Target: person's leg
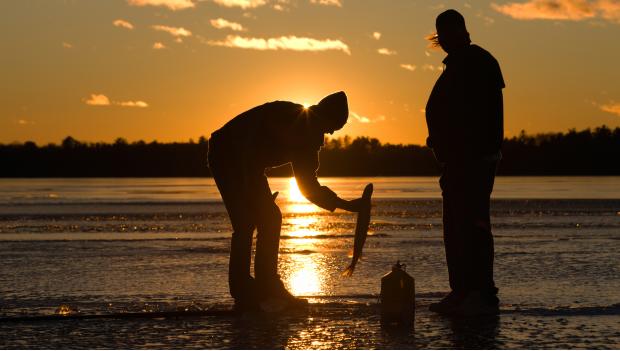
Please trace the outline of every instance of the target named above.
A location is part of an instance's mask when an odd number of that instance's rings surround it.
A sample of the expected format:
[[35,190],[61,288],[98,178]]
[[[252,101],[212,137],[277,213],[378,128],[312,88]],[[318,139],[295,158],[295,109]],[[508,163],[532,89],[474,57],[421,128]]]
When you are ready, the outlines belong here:
[[282,217],[280,210],[275,203],[266,177],[262,176],[255,185],[256,193],[254,194],[256,202],[255,204],[257,231],[257,239],[255,263],[255,275],[258,281],[274,281],[279,279],[277,271],[280,236]]
[[467,294],[464,267],[466,259],[464,248],[464,238],[462,230],[462,216],[461,211],[463,195],[461,189],[461,173],[456,165],[450,165],[444,165],[442,175],[440,179],[440,185],[442,190],[443,204],[443,232],[445,253],[448,270],[450,289],[450,293],[437,303],[433,303],[428,307],[431,311],[442,314],[450,314],[458,304],[460,304]]
[[233,228],[230,251],[229,266],[229,287],[231,295],[236,300],[245,299],[247,292],[252,290],[253,279],[250,274],[252,242],[255,223],[252,209],[250,205],[250,194],[239,172],[239,167],[229,160],[221,157],[214,152],[216,148],[210,146],[209,155],[210,169],[223,200]]
[[497,292],[493,278],[494,245],[490,222],[490,195],[492,190],[495,172],[495,164],[480,162],[471,165],[464,176],[468,202],[460,209],[465,216],[464,221],[465,251],[467,256],[464,274],[466,279],[468,293],[461,303],[453,310],[454,314],[471,316],[478,315],[493,315],[499,313],[499,301],[496,296]]
[[468,267],[468,274],[471,290],[477,290],[487,295],[495,295],[497,291],[493,277],[494,249],[494,242],[491,229],[490,214],[490,196],[493,188],[496,166],[496,162],[490,163],[485,162],[475,166],[469,174],[468,188],[470,203],[467,209],[468,219],[467,224],[469,229],[468,252],[469,260],[471,263]]
[[[250,274],[251,258],[253,236],[254,226],[250,220],[237,218],[233,221],[234,215],[231,215],[231,220],[233,224],[233,232],[231,242],[229,264],[229,286],[232,297],[236,299],[242,299],[247,297],[248,289],[252,289],[253,279]],[[239,212],[235,210],[230,212]]]
[[278,274],[278,259],[280,236],[282,220],[281,212],[275,202],[268,185],[267,178],[263,176],[255,187],[256,191],[255,195],[256,202],[256,212],[258,215],[256,219],[257,229],[257,237],[255,263],[255,273],[258,299],[262,302],[261,308],[265,307],[268,310],[278,310],[286,308],[292,308],[303,307],[307,305],[307,300],[298,298],[292,295],[285,287]]
[[465,250],[462,207],[463,207],[462,173],[457,165],[451,164],[445,166],[440,181],[442,191],[443,203],[443,229],[445,253],[448,270],[450,287],[452,291],[461,294],[465,292],[467,284],[464,270],[466,265],[467,256]]

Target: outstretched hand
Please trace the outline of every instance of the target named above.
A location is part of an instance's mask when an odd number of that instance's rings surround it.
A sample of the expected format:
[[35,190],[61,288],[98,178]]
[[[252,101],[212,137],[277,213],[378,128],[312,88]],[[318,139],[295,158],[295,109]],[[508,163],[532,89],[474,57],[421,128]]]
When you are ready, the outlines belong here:
[[351,212],[360,212],[363,208],[364,203],[363,198],[360,198],[352,200],[346,201],[348,200],[343,200],[343,202],[341,206],[340,207],[345,210]]

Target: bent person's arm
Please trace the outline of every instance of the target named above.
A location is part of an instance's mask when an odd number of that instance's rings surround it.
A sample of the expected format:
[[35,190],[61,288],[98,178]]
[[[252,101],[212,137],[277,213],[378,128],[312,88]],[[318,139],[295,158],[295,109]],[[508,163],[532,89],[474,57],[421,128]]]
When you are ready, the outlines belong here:
[[337,207],[352,212],[358,212],[360,207],[360,203],[359,199],[348,201],[338,197],[336,193],[326,186],[321,186],[317,178],[317,171],[319,167],[318,151],[314,150],[310,150],[297,154],[292,163],[294,174],[301,193],[311,202],[320,207],[333,212]]

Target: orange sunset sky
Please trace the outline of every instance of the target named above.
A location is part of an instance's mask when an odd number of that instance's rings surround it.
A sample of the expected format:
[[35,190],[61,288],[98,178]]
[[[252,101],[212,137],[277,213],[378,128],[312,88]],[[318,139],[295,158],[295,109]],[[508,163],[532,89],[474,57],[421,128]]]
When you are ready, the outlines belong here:
[[431,89],[442,68],[443,51],[429,48],[425,36],[433,32],[435,16],[450,7],[464,14],[473,42],[489,50],[499,61],[505,77],[505,125],[507,137],[524,130],[534,133],[602,126],[620,127],[620,0],[411,1],[403,0],[4,0],[0,2],[2,55],[0,61],[0,143],[31,140],[41,144],[61,141],[67,134],[84,141],[112,141],[118,137],[134,140],[184,141],[208,135],[238,113],[268,101],[284,100],[313,104],[330,92],[343,90],[348,94],[351,113],[348,125],[334,136],[370,135],[386,142],[423,144],[427,133],[423,109]]

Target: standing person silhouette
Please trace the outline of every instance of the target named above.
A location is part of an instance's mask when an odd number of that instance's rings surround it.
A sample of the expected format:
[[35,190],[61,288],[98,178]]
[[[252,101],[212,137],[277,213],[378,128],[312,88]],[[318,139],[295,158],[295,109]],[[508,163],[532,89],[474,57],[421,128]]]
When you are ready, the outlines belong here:
[[440,183],[443,200],[443,225],[445,251],[451,292],[439,302],[430,305],[430,310],[442,314],[467,315],[495,314],[499,312],[499,302],[493,276],[494,246],[489,213],[490,199],[497,166],[501,156],[500,150],[503,138],[503,99],[502,90],[505,86],[499,64],[490,53],[478,46],[472,44],[462,15],[453,9],[440,13],[436,20],[436,35],[430,38],[435,44],[440,46],[448,55],[443,61],[445,68],[432,90],[426,106],[426,117],[429,134],[427,145],[431,147],[442,168]]
[[[212,134],[209,144],[209,166],[224,202],[233,227],[229,267],[229,284],[230,292],[235,301],[235,309],[240,311],[256,309],[265,304],[272,306],[276,304],[282,308],[297,307],[307,304],[306,300],[295,297],[286,290],[277,272],[279,244],[282,216],[273,196],[264,172],[266,168],[291,163],[300,191],[308,200],[325,209],[332,211],[338,208],[353,212],[360,212],[362,199],[348,201],[340,198],[332,190],[319,184],[316,173],[319,166],[318,153],[324,141],[324,133],[332,134],[346,124],[348,117],[348,104],[345,92],[338,92],[325,97],[316,105],[306,108],[299,104],[283,101],[270,102],[251,109],[237,116]],[[257,240],[254,268],[255,280],[250,274],[253,233],[257,228]]]

